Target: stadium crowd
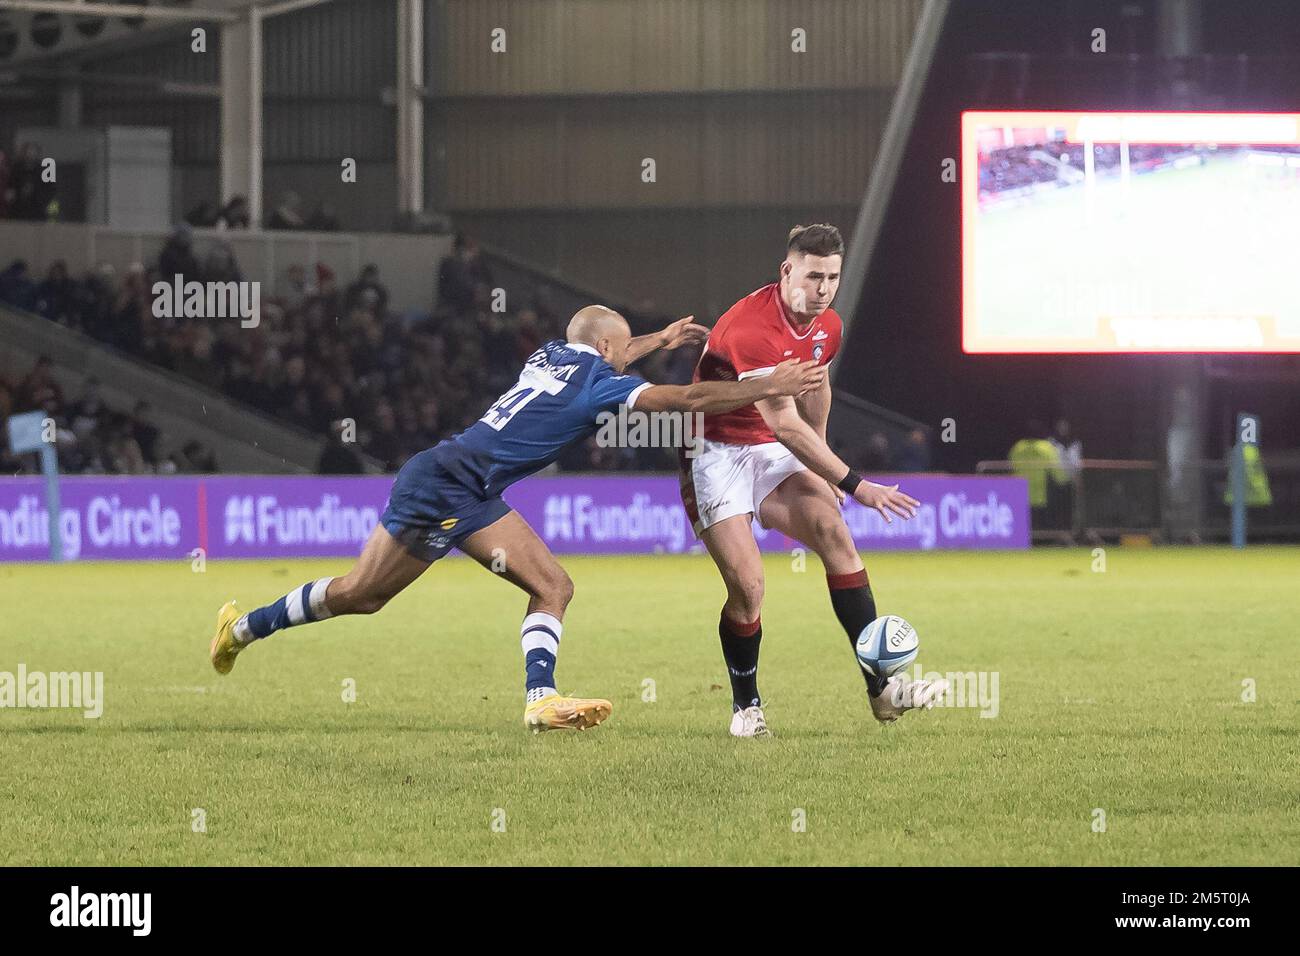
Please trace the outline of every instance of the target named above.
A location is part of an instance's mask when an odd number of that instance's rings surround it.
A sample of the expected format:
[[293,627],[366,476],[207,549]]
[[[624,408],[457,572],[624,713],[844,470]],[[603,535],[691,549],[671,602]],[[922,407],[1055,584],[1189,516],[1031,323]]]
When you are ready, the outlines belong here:
[[[0,424],[12,414],[39,410],[54,422],[58,463],[62,472],[88,474],[149,474],[214,473],[220,470],[214,456],[201,442],[191,439],[180,445],[174,444],[153,419],[151,407],[144,401],[137,402],[130,412],[109,406],[102,394],[101,383],[94,376],[86,379],[80,393],[69,401],[53,374],[53,362],[44,355],[37,360],[27,375],[15,383],[0,374]],[[6,441],[0,441],[0,473],[13,474],[35,470],[34,456],[15,456],[8,451]]]
[[[218,242],[199,260],[189,225],[182,225],[169,237],[153,265],[136,264],[120,275],[108,264],[75,278],[61,261],[53,263],[44,277],[33,277],[20,259],[0,272],[0,302],[34,313],[221,392],[308,431],[331,438],[320,469],[336,473],[365,471],[367,463],[358,450],[388,472],[397,469],[409,456],[472,424],[493,400],[513,383],[523,362],[545,340],[563,336],[566,318],[555,311],[543,286],[505,312],[492,311],[493,270],[472,238],[461,236],[439,267],[433,309],[400,315],[392,310],[379,266],[370,263],[350,282],[343,284],[327,265],[289,267],[268,295],[263,289],[259,326],[243,329],[237,321],[155,317],[151,289],[160,276],[182,275],[203,282],[241,281],[241,270],[228,244]],[[572,469],[643,469],[672,466],[671,452],[659,449],[634,450],[601,448],[593,441],[570,450],[560,466]],[[698,353],[684,349],[647,358],[640,370],[655,381],[688,382]],[[86,469],[111,469],[102,459],[82,463]]]
[[[304,211],[302,198],[291,190],[283,195],[272,210],[265,223],[265,228],[275,230],[335,231],[339,229],[339,220],[332,207],[322,202],[317,202],[310,212]],[[250,212],[247,197],[236,194],[224,205],[218,206],[208,200],[203,200],[186,214],[184,222],[193,227],[227,229],[248,229],[250,225]]]
[[[17,259],[0,272],[0,302],[42,316],[327,439],[317,470],[339,474],[397,470],[410,456],[469,426],[515,381],[522,363],[544,341],[564,335],[566,320],[543,282],[502,311],[493,311],[494,271],[473,238],[460,234],[438,268],[431,309],[400,314],[392,308],[379,265],[369,264],[348,283],[323,264],[289,266],[270,291],[263,289],[258,327],[245,329],[235,320],[154,316],[152,287],[159,278],[179,275],[202,282],[242,281],[242,271],[228,243],[214,242],[200,258],[190,225],[183,224],[167,239],[153,264],[137,263],[121,274],[106,263],[79,277],[55,261],[43,277],[32,277],[25,262]],[[121,473],[217,468],[210,452],[195,443],[164,451],[150,438],[146,408],[129,412],[104,408],[95,388],[68,405],[47,375],[34,372],[25,382],[0,385],[10,412],[44,408],[59,422],[62,464],[66,471]],[[557,466],[568,471],[650,471],[674,469],[677,461],[673,449],[605,447],[594,436],[566,451]],[[853,463],[867,472],[924,471],[931,465],[927,436],[919,431],[891,445],[884,434],[872,434]],[[636,370],[652,382],[689,383],[700,350],[687,347],[646,357]]]
[[[1085,168],[1084,145],[1050,141],[1046,143],[1017,145],[992,151],[982,156],[979,166],[979,192],[985,196],[993,196],[1035,185],[1048,183],[1067,184],[1081,178]],[[1129,149],[1129,162],[1136,173],[1149,170],[1204,149],[1193,145],[1167,144],[1132,144]],[[1121,151],[1118,144],[1100,144],[1093,147],[1094,168],[1098,174],[1119,170],[1121,163]]]

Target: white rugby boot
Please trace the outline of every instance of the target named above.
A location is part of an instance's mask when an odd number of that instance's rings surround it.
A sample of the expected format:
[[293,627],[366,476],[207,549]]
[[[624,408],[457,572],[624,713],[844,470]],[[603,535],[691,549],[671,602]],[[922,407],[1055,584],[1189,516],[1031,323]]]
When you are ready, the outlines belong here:
[[883,723],[891,723],[907,711],[919,708],[932,709],[936,702],[948,692],[950,685],[946,679],[930,680],[906,680],[900,675],[895,675],[887,683],[883,691],[878,695],[873,696],[868,694],[873,714],[877,720]]
[[735,737],[771,737],[772,734],[768,728],[762,708],[757,705],[734,711],[730,726],[730,734]]

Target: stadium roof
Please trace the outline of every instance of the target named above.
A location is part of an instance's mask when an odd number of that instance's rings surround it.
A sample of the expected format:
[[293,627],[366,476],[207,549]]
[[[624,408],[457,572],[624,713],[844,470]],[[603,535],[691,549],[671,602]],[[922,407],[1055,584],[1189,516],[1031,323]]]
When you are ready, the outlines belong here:
[[235,22],[246,17],[248,9],[254,5],[267,17],[330,0],[264,0],[254,3],[247,0],[166,0],[162,2],[116,2],[101,0],[0,0],[0,71],[32,63],[74,59],[93,59],[96,52],[120,53],[133,47],[148,46],[197,23]]

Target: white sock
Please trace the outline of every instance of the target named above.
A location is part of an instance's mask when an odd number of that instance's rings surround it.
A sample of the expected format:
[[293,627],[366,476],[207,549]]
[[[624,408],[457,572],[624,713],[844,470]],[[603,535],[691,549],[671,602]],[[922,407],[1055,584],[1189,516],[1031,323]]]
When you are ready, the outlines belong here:
[[333,617],[332,613],[325,604],[326,593],[329,585],[334,579],[333,577],[325,577],[314,582],[309,593],[309,605],[314,620],[319,621]]
[[542,687],[540,688],[534,688],[528,691],[526,695],[526,703],[530,704],[538,700],[548,696],[555,695],[559,692],[553,687]]
[[525,657],[527,701],[530,703],[537,699],[536,694],[541,691],[554,692],[554,675],[563,624],[554,615],[540,611],[527,614],[521,627],[521,645]]

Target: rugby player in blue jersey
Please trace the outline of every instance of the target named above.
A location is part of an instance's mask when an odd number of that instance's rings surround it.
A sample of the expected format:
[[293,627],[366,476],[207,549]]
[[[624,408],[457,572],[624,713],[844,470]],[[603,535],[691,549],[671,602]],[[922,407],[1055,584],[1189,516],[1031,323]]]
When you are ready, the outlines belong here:
[[772,374],[739,382],[709,381],[686,386],[654,385],[624,371],[626,366],[657,348],[671,349],[706,338],[708,330],[686,317],[655,334],[633,338],[622,315],[596,304],[577,311],[567,327],[567,341],[548,341],[528,359],[517,383],[465,431],[413,456],[398,472],[386,509],[355,565],[347,574],[306,583],[268,605],[244,614],[231,601],[220,609],[209,657],[218,673],[229,674],[240,651],[282,629],[344,615],[375,613],[454,546],[492,570],[495,556],[506,556],[500,575],[526,592],[529,598],[521,632],[526,671],[525,725],[535,730],[585,729],[607,719],[613,706],[608,701],[559,695],[554,670],[565,610],[573,595],[573,582],[539,536],[501,498],[505,488],[554,462],[567,446],[596,432],[599,416],[623,406],[641,412],[723,413],[768,398],[799,395],[823,386],[825,370],[813,362],[783,361]]

